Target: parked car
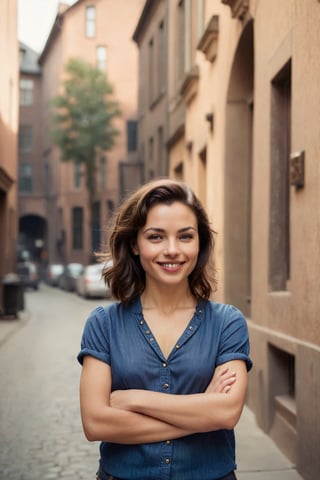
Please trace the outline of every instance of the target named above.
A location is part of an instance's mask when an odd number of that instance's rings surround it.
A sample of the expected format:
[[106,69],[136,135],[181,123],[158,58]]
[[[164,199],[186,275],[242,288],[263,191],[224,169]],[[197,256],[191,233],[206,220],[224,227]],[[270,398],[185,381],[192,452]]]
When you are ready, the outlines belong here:
[[61,264],[49,264],[46,270],[46,275],[45,280],[46,278],[46,283],[51,286],[58,286],[58,281],[60,276],[63,272],[63,265]]
[[58,286],[63,289],[69,291],[75,291],[76,287],[76,281],[77,277],[81,274],[84,268],[83,264],[77,263],[69,263],[63,267],[63,271],[59,277],[58,280]]
[[24,287],[28,288],[29,287],[35,289],[33,290],[38,290],[39,286],[39,282],[40,280],[38,270],[36,264],[32,262],[28,261],[24,262],[19,262],[17,265],[17,273]]
[[99,263],[86,266],[83,271],[78,277],[76,281],[76,290],[78,294],[86,298],[97,297],[102,298],[106,298],[110,297],[110,291],[109,286],[105,285],[104,280],[102,277],[102,271],[104,264]]

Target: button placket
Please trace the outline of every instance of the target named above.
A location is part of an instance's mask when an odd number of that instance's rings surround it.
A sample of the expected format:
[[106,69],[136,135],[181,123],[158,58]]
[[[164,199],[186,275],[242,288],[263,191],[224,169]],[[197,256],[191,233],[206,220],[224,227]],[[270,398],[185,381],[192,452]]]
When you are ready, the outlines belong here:
[[160,373],[160,378],[159,376],[160,384],[160,391],[163,392],[168,393],[170,392],[171,382],[170,368],[168,368],[168,362],[161,362]]
[[160,476],[161,480],[169,479],[170,477],[171,464],[172,460],[173,448],[173,444],[174,442],[170,440],[165,440],[167,441],[162,442],[161,463],[161,471]]
[[202,318],[203,310],[202,308],[197,308],[195,313],[182,335],[176,344],[173,351],[170,355],[173,354],[179,350],[195,333],[199,327],[201,323]]
[[140,313],[138,321],[139,327],[144,336],[148,343],[156,353],[161,359],[164,359],[163,355],[159,346],[155,338],[153,337],[152,332],[148,326],[148,325],[144,318],[142,313]]

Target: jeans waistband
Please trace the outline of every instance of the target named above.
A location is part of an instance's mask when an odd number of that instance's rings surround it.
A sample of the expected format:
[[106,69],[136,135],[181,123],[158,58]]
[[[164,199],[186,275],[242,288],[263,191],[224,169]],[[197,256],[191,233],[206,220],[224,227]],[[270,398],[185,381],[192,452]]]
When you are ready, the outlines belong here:
[[[111,476],[113,475],[106,474],[100,470],[99,470],[96,475],[96,480],[124,480],[117,477]],[[219,480],[237,480],[237,478],[234,472],[231,472],[225,476],[218,479]]]

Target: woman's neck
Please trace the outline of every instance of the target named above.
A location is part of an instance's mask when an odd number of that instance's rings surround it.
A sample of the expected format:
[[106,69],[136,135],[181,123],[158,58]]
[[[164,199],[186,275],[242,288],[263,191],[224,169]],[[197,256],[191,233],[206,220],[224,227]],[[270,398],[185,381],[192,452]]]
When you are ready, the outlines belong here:
[[195,298],[191,293],[189,287],[185,288],[187,289],[175,288],[171,286],[164,288],[158,288],[156,289],[147,287],[141,296],[141,301],[143,309],[147,310],[150,309],[155,309],[163,312],[168,314],[180,309],[184,309],[195,308],[197,302]]

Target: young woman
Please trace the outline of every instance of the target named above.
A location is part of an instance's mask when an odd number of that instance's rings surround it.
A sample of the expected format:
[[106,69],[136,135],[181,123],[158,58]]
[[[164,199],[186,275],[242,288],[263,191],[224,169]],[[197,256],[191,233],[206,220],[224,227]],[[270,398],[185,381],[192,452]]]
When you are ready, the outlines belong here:
[[155,181],[143,186],[120,207],[110,239],[111,266],[105,268],[104,275],[117,302],[107,306],[96,308],[87,320],[78,358],[83,365],[80,386],[80,399],[83,428],[88,441],[100,441],[100,464],[97,480],[235,480],[235,441],[233,429],[239,419],[245,400],[247,385],[247,372],[251,367],[247,326],[243,315],[235,307],[209,301],[216,284],[212,262],[214,238],[206,213],[193,192],[183,183],[167,179]]

